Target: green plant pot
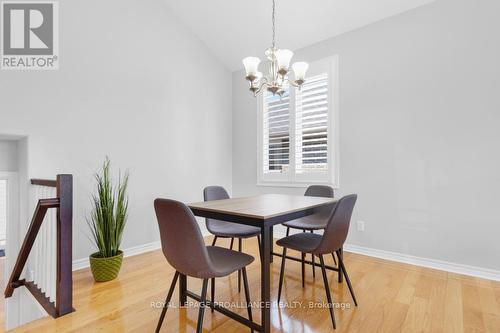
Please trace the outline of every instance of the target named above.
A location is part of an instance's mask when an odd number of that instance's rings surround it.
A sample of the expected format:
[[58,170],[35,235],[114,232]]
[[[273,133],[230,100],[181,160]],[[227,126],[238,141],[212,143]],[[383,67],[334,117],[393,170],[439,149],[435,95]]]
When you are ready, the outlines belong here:
[[93,254],[89,256],[91,270],[95,281],[99,282],[103,282],[112,280],[116,278],[121,268],[123,257],[123,252],[119,250],[119,254],[115,256],[106,258],[100,257],[100,254],[98,252]]

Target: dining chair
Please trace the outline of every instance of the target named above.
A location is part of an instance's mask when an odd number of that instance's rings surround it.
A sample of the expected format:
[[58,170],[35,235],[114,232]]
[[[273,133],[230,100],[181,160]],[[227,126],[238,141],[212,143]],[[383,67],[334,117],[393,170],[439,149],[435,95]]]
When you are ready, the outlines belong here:
[[[315,230],[322,230],[326,227],[332,208],[333,207],[326,207],[318,212],[318,213],[297,219],[283,223],[287,228],[286,234],[288,237],[290,233],[290,229],[298,229],[307,232],[314,233]],[[330,198],[334,198],[334,191],[330,186],[320,185],[311,185],[305,190],[304,196],[309,196]],[[305,256],[302,252],[301,262],[302,260],[302,287],[305,287]],[[315,259],[312,255],[312,269],[313,277],[315,277]],[[339,274],[339,282],[341,282],[341,274]],[[335,261],[335,256],[333,256],[333,257]]]
[[[230,249],[233,249],[234,238],[238,239],[238,251],[242,253],[242,240],[248,238],[257,237],[259,250],[261,250],[260,239],[260,228],[256,227],[239,224],[206,218],[206,226],[209,232],[214,235],[212,246],[215,246],[218,238],[231,238]],[[204,193],[204,201],[220,200],[225,199],[229,199],[230,197],[226,190],[221,186],[209,186],[204,188],[203,195]],[[241,272],[238,270],[238,292],[241,292]],[[212,288],[212,292],[214,292],[215,288]],[[212,285],[214,284],[212,280]]]
[[351,295],[356,306],[358,305],[353,289],[344,264],[343,259],[339,252],[343,245],[347,237],[352,214],[357,198],[356,194],[345,196],[338,201],[329,218],[325,229],[323,235],[311,233],[300,233],[285,237],[277,241],[277,245],[283,247],[278,294],[278,304],[280,301],[283,282],[287,248],[304,253],[308,253],[319,257],[327,299],[329,304],[329,310],[334,330],[336,327],[333,305],[324,261],[324,255],[336,253],[337,255],[340,270],[345,277]]
[[[157,325],[156,332],[160,331],[170,301],[177,281],[180,274],[203,280],[200,306],[197,325],[197,333],[202,333],[204,311],[207,299],[208,280],[226,276],[236,271],[242,271],[249,320],[252,321],[252,315],[246,267],[254,261],[254,257],[243,253],[220,247],[212,246],[206,246],[197,222],[191,210],[184,204],[175,200],[163,199],[155,199],[154,206],[160,231],[160,235],[163,254],[168,262],[176,271],[169,289],[165,303]],[[214,308],[214,297],[209,304]]]

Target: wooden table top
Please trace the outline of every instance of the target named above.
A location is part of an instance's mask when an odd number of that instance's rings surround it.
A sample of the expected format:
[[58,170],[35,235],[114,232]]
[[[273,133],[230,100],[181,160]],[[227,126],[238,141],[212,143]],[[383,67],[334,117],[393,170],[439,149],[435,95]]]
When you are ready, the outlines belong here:
[[335,203],[338,199],[330,198],[274,194],[265,194],[254,196],[211,201],[203,202],[191,203],[187,205],[196,213],[203,212],[209,212],[248,218],[255,220],[268,220],[280,216],[316,208],[322,206]]

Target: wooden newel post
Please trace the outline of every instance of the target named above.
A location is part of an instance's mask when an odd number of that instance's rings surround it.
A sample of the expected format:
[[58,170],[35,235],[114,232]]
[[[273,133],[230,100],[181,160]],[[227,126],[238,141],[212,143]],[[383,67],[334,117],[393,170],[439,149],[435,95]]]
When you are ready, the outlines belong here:
[[60,200],[60,204],[57,210],[57,260],[56,293],[56,311],[58,317],[74,311],[72,304],[72,293],[73,289],[72,282],[72,231],[73,179],[72,175],[64,174],[57,176],[57,196]]

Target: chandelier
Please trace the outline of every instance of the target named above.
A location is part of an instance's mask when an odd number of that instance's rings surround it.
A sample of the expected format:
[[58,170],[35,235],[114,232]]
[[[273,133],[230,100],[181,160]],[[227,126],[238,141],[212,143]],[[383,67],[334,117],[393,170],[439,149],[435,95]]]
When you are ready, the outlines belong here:
[[269,74],[265,76],[257,69],[261,61],[258,57],[249,56],[242,60],[246,71],[246,78],[249,82],[250,90],[255,97],[265,88],[274,95],[284,96],[284,87],[287,83],[300,89],[305,81],[305,75],[309,65],[305,62],[297,62],[292,65],[295,80],[289,80],[290,68],[290,62],[294,52],[287,49],[277,49],[275,41],[275,0],[273,0],[272,11],[272,46],[264,52],[268,60],[269,70]]

